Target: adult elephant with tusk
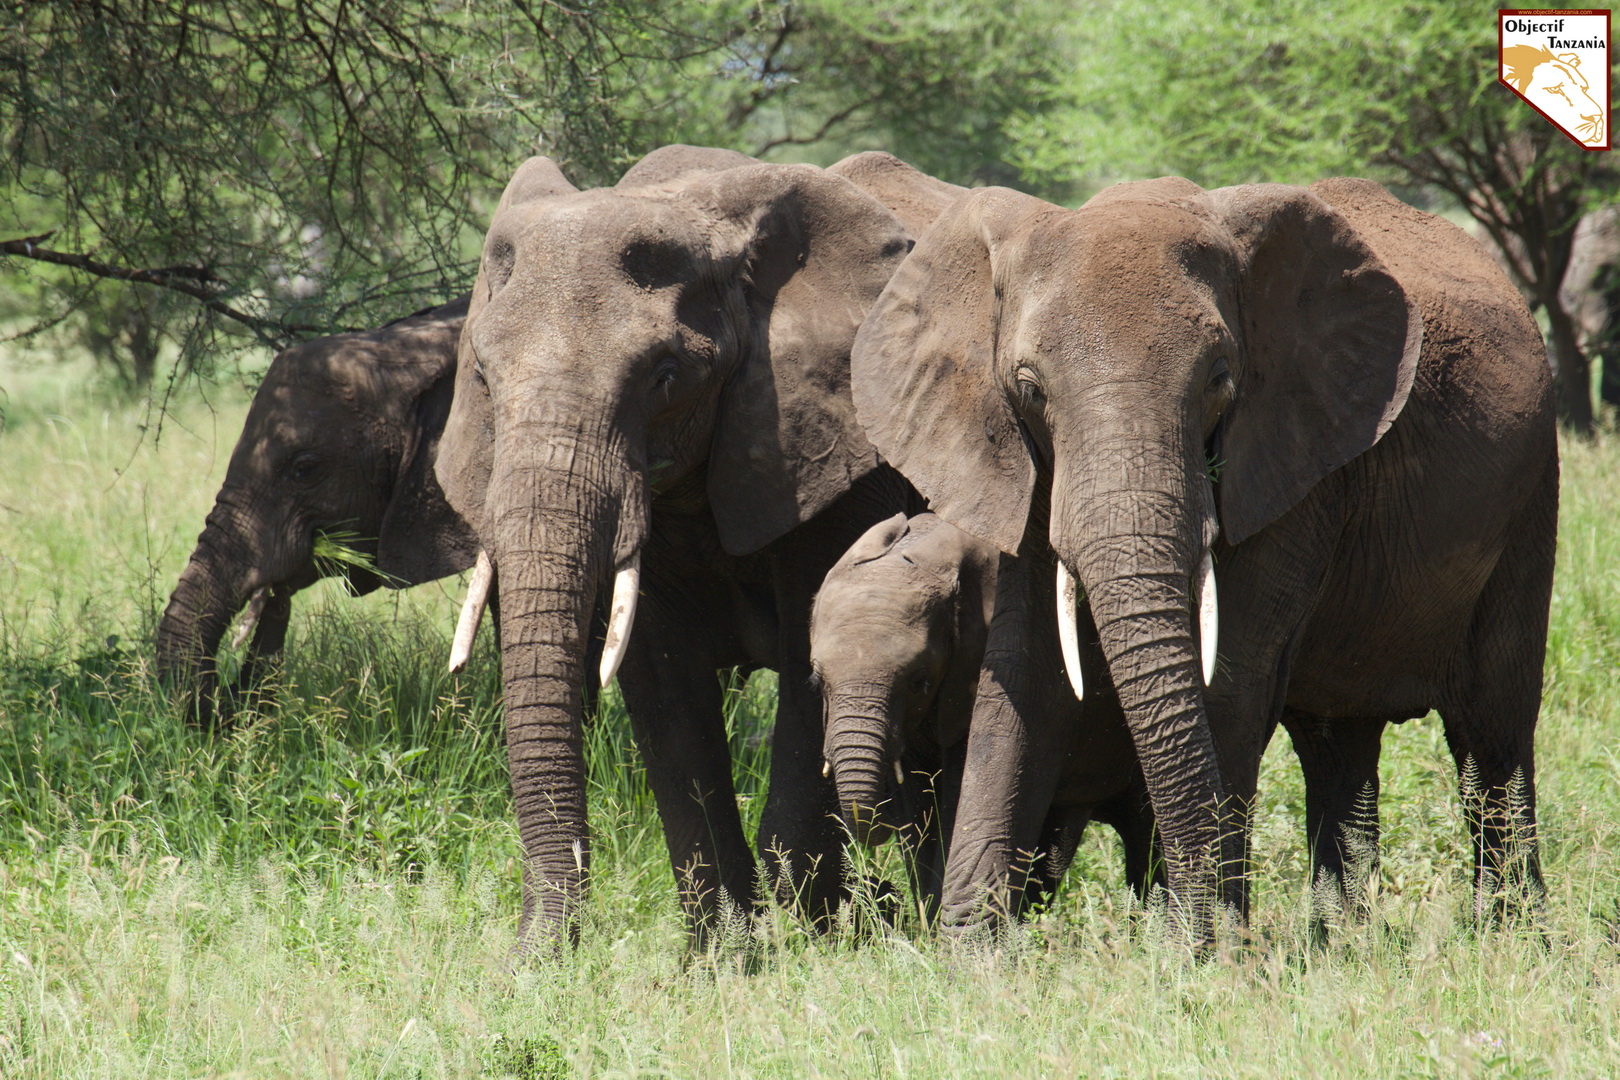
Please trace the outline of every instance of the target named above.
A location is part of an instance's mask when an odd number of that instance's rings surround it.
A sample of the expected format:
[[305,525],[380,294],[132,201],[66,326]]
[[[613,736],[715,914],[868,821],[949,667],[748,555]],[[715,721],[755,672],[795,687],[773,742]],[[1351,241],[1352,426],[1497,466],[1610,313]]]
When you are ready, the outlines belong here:
[[[436,579],[467,568],[474,561],[477,539],[444,500],[432,468],[454,385],[456,349],[468,303],[465,298],[388,324],[377,330],[326,337],[289,348],[274,357],[251,406],[214,505],[156,631],[157,669],[165,680],[188,688],[193,716],[213,724],[284,643],[293,594],[326,574],[341,573],[357,596],[383,585],[397,588]],[[231,621],[245,606],[248,610],[235,644],[251,639],[241,677],[221,705],[215,657]],[[317,560],[316,541],[323,534],[345,534],[359,551],[374,560],[375,570]]]
[[[682,903],[699,941],[729,903],[747,910],[756,900],[756,868],[734,797],[718,669],[769,667],[781,673],[769,792],[758,839],[775,888],[820,922],[830,918],[845,890],[832,784],[820,775],[820,703],[808,680],[808,606],[826,570],[868,525],[896,512],[921,509],[911,486],[880,462],[855,421],[848,389],[848,353],[862,318],[911,244],[895,215],[852,183],[815,167],[755,164],[729,152],[672,146],[648,156],[612,189],[577,192],[546,158],[533,158],[516,172],[490,224],[463,342],[456,394],[437,468],[449,500],[479,532],[499,597],[509,765],[526,868],[520,949],[574,932],[590,861],[579,702],[587,680],[612,678],[615,668],[659,808]],[[586,671],[585,625],[595,597],[613,590],[601,669]]]
[[[1059,632],[1067,640],[1090,625],[1120,696],[1164,844],[1173,908],[1199,947],[1212,941],[1217,895],[1245,916],[1248,820],[1262,751],[1278,720],[1288,724],[1308,780],[1307,821],[1319,875],[1354,902],[1345,863],[1376,840],[1376,820],[1356,811],[1377,789],[1378,738],[1385,724],[1439,710],[1470,801],[1478,904],[1486,910],[1507,872],[1537,893],[1533,754],[1556,532],[1557,464],[1550,380],[1541,341],[1521,299],[1479,247],[1447,222],[1409,208],[1369,181],[1329,180],[1308,188],[1264,184],[1210,191],[1170,178],[1113,187],[1073,212],[1000,188],[963,196],[919,242],[864,324],[852,358],[853,397],[872,443],[928,497],[937,515],[1021,558],[1025,570],[1000,574],[995,621],[975,704],[962,800],[946,870],[944,921],[959,926],[1006,913],[1018,886],[1014,854],[1034,842],[1025,805],[1048,797],[1061,761],[1020,654],[1048,636],[1033,552],[1050,552],[1061,569],[1053,588],[1074,594]],[[1092,620],[1071,626],[1081,589]]]

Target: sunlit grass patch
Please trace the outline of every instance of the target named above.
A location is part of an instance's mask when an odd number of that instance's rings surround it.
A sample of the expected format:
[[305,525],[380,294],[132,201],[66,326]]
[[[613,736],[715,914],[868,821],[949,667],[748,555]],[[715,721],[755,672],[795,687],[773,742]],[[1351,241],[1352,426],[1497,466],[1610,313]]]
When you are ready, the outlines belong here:
[[[1620,846],[1620,533],[1620,444],[1566,447],[1562,547],[1537,756],[1541,829],[1550,895],[1541,925],[1478,930],[1471,924],[1470,850],[1452,762],[1436,717],[1392,727],[1384,740],[1381,858],[1365,922],[1345,924],[1326,947],[1311,943],[1301,781],[1285,735],[1265,755],[1256,830],[1253,940],[1199,965],[1165,945],[1130,898],[1113,834],[1093,829],[1050,909],[986,953],[957,953],[921,929],[893,846],[850,855],[863,886],[844,927],[822,938],[781,907],[738,922],[709,952],[689,952],[660,827],[618,694],[609,689],[586,733],[594,882],[578,949],[513,970],[509,961],[519,902],[518,840],[507,785],[498,663],[487,628],[465,673],[449,676],[445,659],[462,586],[455,580],[355,599],[330,582],[297,597],[285,663],[227,735],[194,730],[152,678],[149,635],[220,480],[241,403],[181,412],[161,443],[136,442],[141,413],[68,400],[19,410],[1,438],[0,577],[0,1076],[698,1077],[1605,1076],[1620,1072],[1620,875],[1612,855]],[[777,681],[763,672],[725,694],[739,800],[750,831],[762,810]]]

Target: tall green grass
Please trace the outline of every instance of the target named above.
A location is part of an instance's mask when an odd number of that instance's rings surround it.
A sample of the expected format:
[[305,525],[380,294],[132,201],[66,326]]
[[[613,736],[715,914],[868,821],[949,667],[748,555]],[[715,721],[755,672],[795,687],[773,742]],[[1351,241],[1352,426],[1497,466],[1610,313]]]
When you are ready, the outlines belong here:
[[[1449,755],[1433,718],[1390,730],[1383,769],[1384,853],[1369,925],[1346,929],[1325,949],[1310,945],[1301,783],[1284,737],[1267,753],[1257,825],[1255,944],[1201,965],[1187,962],[1132,911],[1112,835],[1090,834],[1057,902],[989,958],[952,954],[902,918],[898,929],[815,937],[782,910],[702,956],[688,954],[658,821],[617,698],[606,694],[587,746],[596,871],[580,947],[559,959],[508,967],[520,893],[493,653],[486,632],[466,674],[444,673],[457,582],[354,599],[325,584],[297,598],[287,661],[266,699],[223,738],[191,730],[151,678],[149,635],[221,478],[244,402],[183,406],[154,443],[141,412],[8,377],[7,425],[0,435],[0,1077],[850,1076],[1608,1076],[1620,1072],[1620,881],[1611,856],[1620,842],[1620,624],[1620,442],[1566,447],[1564,523],[1538,769],[1549,905],[1542,927],[1476,931],[1469,922],[1469,850]],[[775,681],[763,675],[727,694],[744,816],[758,820]],[[864,874],[900,879],[892,850],[859,858]]]

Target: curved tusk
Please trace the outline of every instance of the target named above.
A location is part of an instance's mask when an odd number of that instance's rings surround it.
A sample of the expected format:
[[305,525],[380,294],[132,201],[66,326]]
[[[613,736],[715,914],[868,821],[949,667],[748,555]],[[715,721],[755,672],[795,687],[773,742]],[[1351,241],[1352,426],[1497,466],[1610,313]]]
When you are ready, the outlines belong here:
[[270,596],[270,586],[262,586],[251,595],[247,610],[231,642],[231,649],[240,649],[253,631]]
[[1072,687],[1077,699],[1083,701],[1084,694],[1083,679],[1080,663],[1077,625],[1078,583],[1059,556],[1057,569],[1058,617],[1058,631],[1063,661]]
[[1218,606],[1216,581],[1211,552],[1205,551],[1199,570],[1199,621],[1202,656],[1202,670],[1205,686],[1209,685],[1215,672],[1217,655],[1218,629]]
[[894,775],[897,786],[903,786],[903,772],[901,763],[897,758],[893,764]]
[[618,571],[615,577],[608,624],[600,667],[600,681],[604,688],[613,679],[624,657],[635,615],[639,585],[639,553],[626,567]]
[[486,551],[480,550],[458,622],[452,646],[448,670],[454,674],[464,669],[470,657],[472,646],[488,600],[489,591],[493,577],[493,565]]
[[830,760],[824,757],[821,774],[823,778],[830,778],[832,768]]

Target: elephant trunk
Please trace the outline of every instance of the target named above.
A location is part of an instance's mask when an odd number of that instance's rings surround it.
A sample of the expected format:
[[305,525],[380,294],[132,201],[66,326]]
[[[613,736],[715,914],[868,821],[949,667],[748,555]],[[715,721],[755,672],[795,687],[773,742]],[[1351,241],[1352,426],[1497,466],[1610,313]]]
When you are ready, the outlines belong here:
[[1163,840],[1173,911],[1199,948],[1212,941],[1219,860],[1221,775],[1203,697],[1204,685],[1193,594],[1215,524],[1197,446],[1179,454],[1180,438],[1159,443],[1139,437],[1098,438],[1095,419],[1084,468],[1065,467],[1061,456],[1055,482],[1051,541],[1085,590],[1104,655],[1132,736]]
[[839,688],[829,695],[825,756],[835,780],[840,813],[853,838],[860,844],[877,845],[886,839],[893,823],[896,793],[889,792],[890,777],[898,770],[897,748],[890,734],[896,730],[892,689],[886,685],[869,688]]
[[247,553],[231,542],[230,533],[210,519],[173,592],[156,632],[156,665],[161,680],[186,691],[188,707],[195,722],[212,725],[216,718],[217,671],[214,658],[230,623],[260,583],[254,579]]
[[[604,460],[600,449],[586,449],[578,433],[526,424],[513,431],[510,445],[521,449],[519,455],[498,453],[489,489],[487,540],[498,586],[504,702],[512,793],[525,857],[520,946],[577,933],[577,918],[590,863],[581,703],[585,680],[597,676],[585,670],[589,620],[598,590],[612,571],[625,494],[639,478],[621,464]],[[628,562],[642,539],[633,535]]]

